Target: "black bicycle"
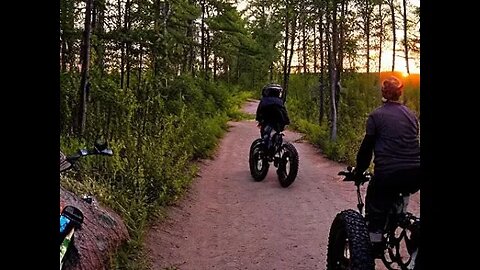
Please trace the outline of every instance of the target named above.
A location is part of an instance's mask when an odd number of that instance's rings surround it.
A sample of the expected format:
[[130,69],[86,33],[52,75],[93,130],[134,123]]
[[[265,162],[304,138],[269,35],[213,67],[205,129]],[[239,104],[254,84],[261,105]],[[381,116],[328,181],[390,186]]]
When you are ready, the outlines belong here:
[[284,142],[283,139],[284,134],[281,132],[275,132],[272,136],[272,149],[268,150],[261,137],[253,141],[250,148],[249,155],[249,164],[250,172],[255,181],[262,181],[266,176],[268,172],[270,164],[271,162],[277,169],[277,174],[281,187],[289,187],[295,180],[298,172],[299,162],[299,156],[295,147],[289,142]]
[[375,259],[381,259],[386,268],[390,270],[419,270],[418,261],[420,234],[420,219],[406,211],[410,194],[398,194],[398,198],[388,215],[382,240],[380,243],[381,249],[377,249],[381,252],[375,252],[372,245],[365,218],[363,209],[364,205],[360,189],[360,185],[370,180],[373,175],[367,172],[359,179],[355,179],[352,167],[348,167],[346,171],[339,172],[339,174],[345,177],[342,181],[353,181],[357,188],[358,211],[350,209],[338,213],[332,223],[329,234],[327,257],[327,270],[334,270],[346,269],[357,270],[375,270]]

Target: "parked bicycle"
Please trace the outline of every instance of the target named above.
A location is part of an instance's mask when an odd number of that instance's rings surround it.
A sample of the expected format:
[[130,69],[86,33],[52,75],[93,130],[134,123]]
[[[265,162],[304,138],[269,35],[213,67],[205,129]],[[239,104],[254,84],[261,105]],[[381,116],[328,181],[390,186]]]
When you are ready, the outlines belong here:
[[327,270],[334,270],[346,269],[357,270],[371,270],[375,269],[375,259],[381,259],[386,268],[390,270],[415,270],[419,269],[418,265],[420,233],[420,219],[412,214],[406,211],[410,194],[398,194],[398,198],[395,204],[389,212],[387,218],[384,232],[380,246],[382,247],[381,252],[375,253],[372,247],[363,210],[364,205],[360,189],[360,185],[370,180],[373,175],[367,172],[359,179],[355,179],[352,167],[348,167],[346,171],[339,172],[339,174],[345,177],[342,181],[353,181],[357,189],[357,195],[358,201],[357,205],[358,211],[351,209],[345,210],[338,213],[332,223],[329,234],[327,257]]
[[[62,269],[66,257],[74,244],[74,234],[75,230],[80,229],[83,222],[83,214],[81,210],[76,207],[71,205],[67,205],[60,211],[60,233],[59,237],[60,245],[60,269]],[[97,140],[92,149],[79,149],[76,153],[63,158],[61,156],[60,165],[60,171],[61,173],[73,168],[75,163],[82,157],[90,155],[100,155],[113,156],[113,151],[107,147],[107,143],[100,140]],[[92,199],[91,196],[86,196],[81,198],[88,203],[92,203]]]

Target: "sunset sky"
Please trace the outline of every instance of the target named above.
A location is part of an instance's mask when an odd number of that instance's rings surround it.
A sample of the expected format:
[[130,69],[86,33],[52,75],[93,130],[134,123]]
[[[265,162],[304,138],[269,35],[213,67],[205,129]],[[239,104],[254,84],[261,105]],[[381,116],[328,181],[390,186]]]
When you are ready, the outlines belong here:
[[[392,57],[391,44],[387,44],[382,53],[382,71],[391,71],[392,61]],[[405,59],[397,52],[397,56],[395,58],[395,71],[406,73],[406,66]],[[414,60],[410,59],[409,64],[410,73],[420,73],[420,59],[416,59]],[[237,8],[238,10],[242,10],[246,7],[248,0],[239,0]],[[420,5],[420,0],[406,0],[410,4],[419,7]],[[374,68],[377,64],[378,60],[372,60],[371,67],[372,71],[374,71]],[[397,36],[403,37],[403,30],[397,30]],[[296,56],[295,54],[292,60],[293,61],[292,65],[295,65],[296,60]],[[377,52],[373,52],[374,54]],[[420,34],[417,35],[420,36]]]

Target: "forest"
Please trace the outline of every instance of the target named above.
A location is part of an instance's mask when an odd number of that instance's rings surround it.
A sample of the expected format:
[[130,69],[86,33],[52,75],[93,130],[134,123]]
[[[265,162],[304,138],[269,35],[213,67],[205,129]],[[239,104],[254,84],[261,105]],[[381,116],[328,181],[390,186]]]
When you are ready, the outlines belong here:
[[115,153],[114,157],[85,159],[74,174],[62,176],[61,185],[77,193],[92,193],[122,216],[126,223],[131,239],[113,260],[111,265],[120,265],[127,269],[142,269],[141,247],[144,234],[152,220],[162,216],[162,209],[182,197],[199,169],[195,162],[212,156],[220,139],[227,130],[227,122],[249,118],[238,110],[247,99],[260,99],[262,85],[275,81],[283,86],[285,103],[291,118],[290,129],[301,132],[329,158],[338,162],[353,163],[365,130],[365,122],[369,113],[381,104],[380,81],[391,73],[404,80],[405,90],[401,101],[420,117],[420,1],[406,0],[253,0],[246,1],[224,0],[60,0],[59,20],[60,88],[60,146],[62,152],[69,153],[88,145],[98,138],[104,138]]

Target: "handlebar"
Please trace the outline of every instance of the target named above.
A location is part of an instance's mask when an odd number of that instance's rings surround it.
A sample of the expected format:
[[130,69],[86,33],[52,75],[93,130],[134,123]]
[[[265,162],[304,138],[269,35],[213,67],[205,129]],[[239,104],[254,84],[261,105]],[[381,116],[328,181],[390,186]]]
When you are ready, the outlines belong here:
[[359,185],[369,181],[372,177],[373,176],[370,172],[366,171],[361,175],[356,174],[355,169],[354,167],[348,166],[347,169],[347,171],[341,171],[337,174],[340,175],[345,176],[343,180],[349,182],[347,181],[355,182],[355,185]]
[[343,180],[344,181],[350,181],[354,182],[355,185],[357,190],[356,190],[358,202],[357,207],[360,213],[363,214],[363,211],[364,205],[360,190],[360,185],[365,183],[369,181],[373,175],[370,172],[366,171],[361,174],[361,175],[356,172],[354,167],[348,166],[346,171],[341,171],[337,174],[340,175],[345,176]]
[[80,149],[74,154],[67,156],[63,162],[61,160],[60,172],[62,172],[72,168],[73,164],[77,161],[82,157],[90,155],[100,155],[113,156],[113,150],[107,147],[107,143],[99,140],[97,140],[97,141],[94,145],[93,149]]

